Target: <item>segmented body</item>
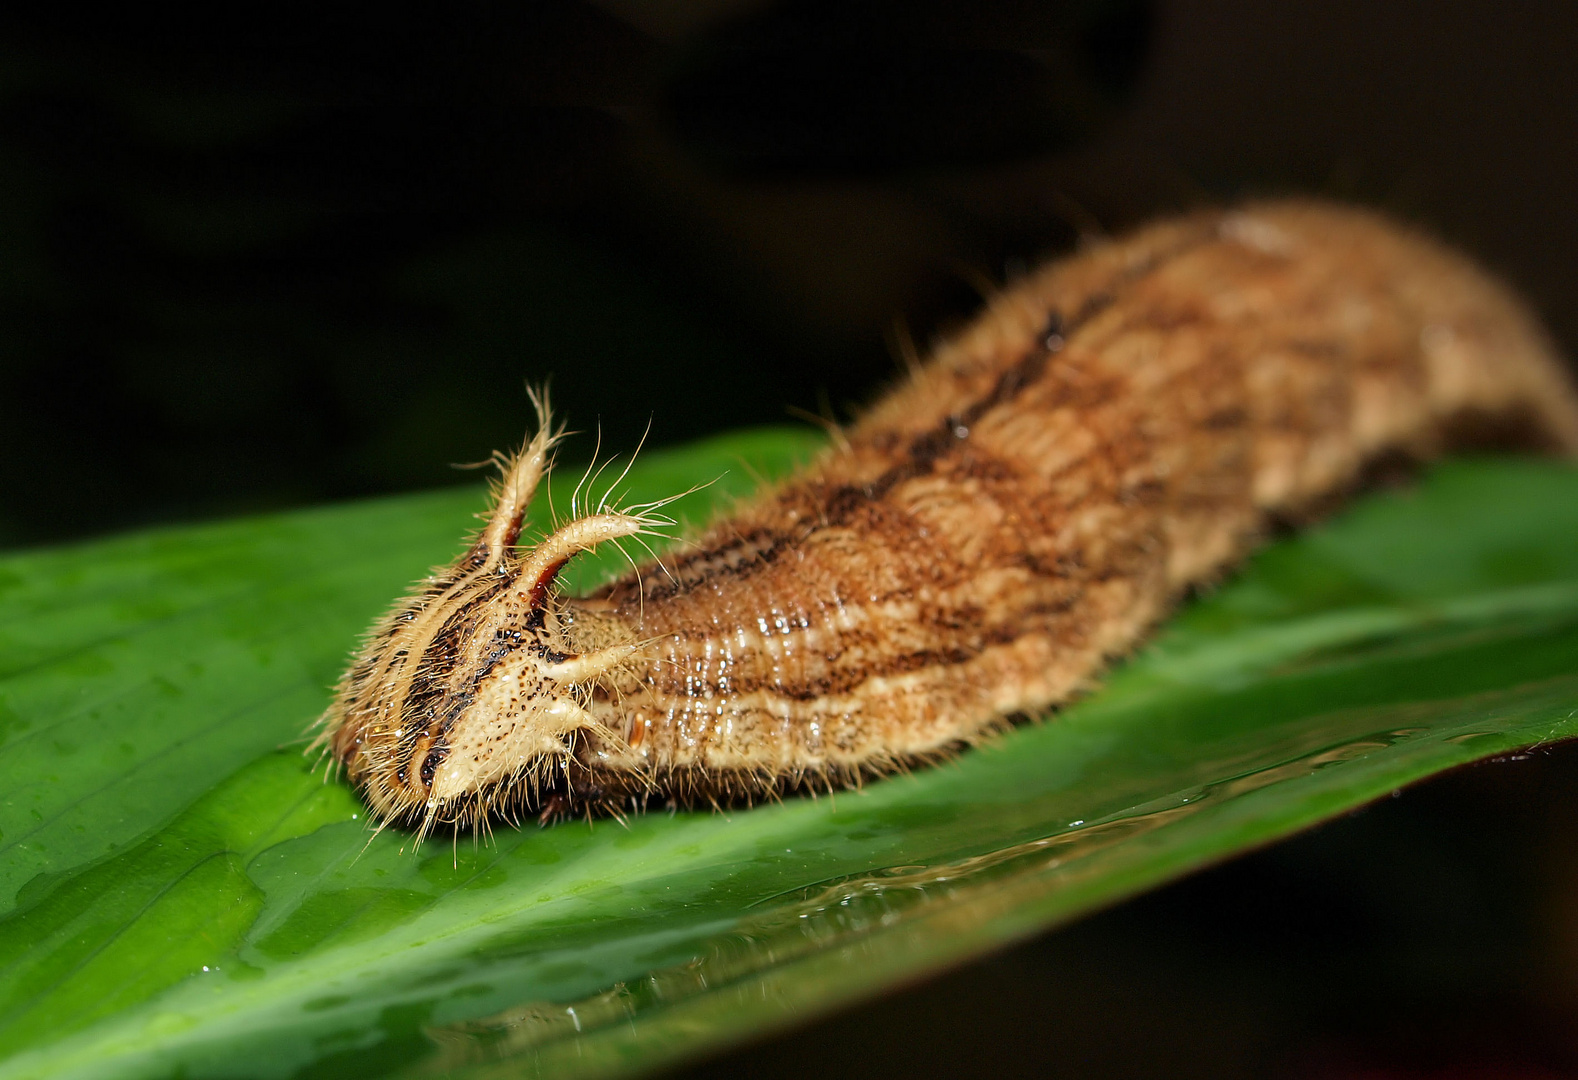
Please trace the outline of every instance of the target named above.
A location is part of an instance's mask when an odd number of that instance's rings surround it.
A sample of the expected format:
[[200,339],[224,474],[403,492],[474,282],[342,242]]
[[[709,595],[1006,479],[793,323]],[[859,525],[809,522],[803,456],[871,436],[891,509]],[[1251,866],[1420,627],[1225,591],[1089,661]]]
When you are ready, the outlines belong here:
[[1578,397],[1535,323],[1510,295],[1460,257],[1375,215],[1313,203],[1283,203],[1167,221],[1047,267],[1010,288],[802,474],[746,503],[652,570],[579,600],[555,597],[551,578],[576,549],[645,527],[642,515],[603,514],[570,525],[530,553],[513,550],[521,515],[552,444],[543,432],[512,466],[492,522],[468,555],[377,626],[327,716],[329,745],[383,816],[435,824],[511,809],[747,798],[804,784],[839,784],[946,753],[1005,723],[1067,700],[1140,640],[1189,588],[1222,575],[1277,524],[1319,514],[1381,463],[1428,458],[1457,443],[1487,439],[1578,451]]

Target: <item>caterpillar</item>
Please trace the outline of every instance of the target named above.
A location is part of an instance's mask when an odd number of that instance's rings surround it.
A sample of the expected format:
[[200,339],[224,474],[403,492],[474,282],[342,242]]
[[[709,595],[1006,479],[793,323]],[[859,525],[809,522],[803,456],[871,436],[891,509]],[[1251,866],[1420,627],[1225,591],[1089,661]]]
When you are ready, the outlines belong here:
[[674,552],[584,597],[561,596],[555,577],[580,551],[655,528],[656,508],[595,509],[527,548],[518,544],[525,514],[559,439],[539,398],[537,433],[504,467],[486,524],[454,566],[434,572],[373,627],[337,688],[319,737],[381,820],[419,829],[485,825],[489,817],[625,811],[658,804],[734,803],[806,788],[832,788],[943,757],[1071,698],[1138,642],[1190,589],[1217,580],[1275,528],[1319,517],[1378,470],[1485,442],[1578,452],[1578,395],[1535,320],[1509,292],[1443,245],[1370,212],[1309,201],[1282,201],[1168,219],[1048,265],[1009,287],[798,475],[746,501]]

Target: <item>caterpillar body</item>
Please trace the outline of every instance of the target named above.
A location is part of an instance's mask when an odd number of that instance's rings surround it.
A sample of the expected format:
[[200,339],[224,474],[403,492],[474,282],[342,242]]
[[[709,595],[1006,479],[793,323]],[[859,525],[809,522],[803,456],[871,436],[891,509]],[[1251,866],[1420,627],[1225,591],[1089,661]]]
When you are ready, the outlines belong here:
[[1049,265],[1009,288],[798,476],[749,500],[673,553],[583,599],[559,595],[554,577],[578,551],[651,528],[650,511],[599,511],[569,522],[529,550],[517,546],[524,515],[556,442],[542,405],[537,434],[506,466],[487,525],[455,565],[433,574],[374,627],[336,692],[320,737],[382,819],[419,827],[476,825],[490,815],[623,810],[658,803],[734,802],[804,787],[838,786],[945,755],[1012,721],[1066,701],[1134,645],[1191,588],[1219,577],[1278,524],[1319,515],[1381,464],[1426,459],[1462,442],[1498,441],[1578,452],[1578,396],[1535,321],[1505,289],[1437,243],[1368,212],[1311,202],[1279,202],[1168,220]]

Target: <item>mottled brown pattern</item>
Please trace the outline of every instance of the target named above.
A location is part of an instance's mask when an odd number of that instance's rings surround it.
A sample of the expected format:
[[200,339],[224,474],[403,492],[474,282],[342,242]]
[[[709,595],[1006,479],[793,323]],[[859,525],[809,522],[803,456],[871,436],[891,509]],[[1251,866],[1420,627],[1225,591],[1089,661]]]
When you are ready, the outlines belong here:
[[677,554],[582,601],[553,598],[551,576],[576,549],[650,525],[642,515],[606,515],[569,537],[574,524],[530,553],[510,548],[552,440],[543,433],[509,472],[500,508],[470,558],[377,626],[327,716],[329,744],[383,817],[462,823],[489,812],[747,798],[804,784],[833,785],[941,756],[1020,715],[1039,713],[1087,687],[1112,657],[1127,653],[1188,588],[1224,574],[1275,524],[1317,516],[1381,465],[1432,457],[1460,437],[1506,436],[1549,449],[1578,450],[1578,400],[1537,326],[1514,299],[1466,262],[1428,240],[1364,212],[1311,203],[1280,203],[1165,222],[1049,266],[1011,288],[800,476],[740,507]]

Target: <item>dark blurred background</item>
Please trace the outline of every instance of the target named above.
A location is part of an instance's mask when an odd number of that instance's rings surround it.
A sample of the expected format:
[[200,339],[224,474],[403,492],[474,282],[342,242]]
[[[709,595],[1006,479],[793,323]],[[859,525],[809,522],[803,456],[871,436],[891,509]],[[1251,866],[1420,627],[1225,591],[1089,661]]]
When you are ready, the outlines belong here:
[[[549,377],[562,414],[627,450],[650,421],[657,444],[785,417],[786,407],[843,416],[879,391],[907,337],[923,344],[966,319],[986,292],[1035,261],[1162,212],[1259,195],[1310,193],[1379,205],[1465,246],[1524,290],[1571,355],[1578,351],[1578,5],[1224,0],[599,0],[457,5],[409,16],[387,6],[297,2],[163,10],[132,6],[88,16],[64,4],[0,13],[0,547],[477,479],[449,468],[519,440],[529,416],[522,385]],[[1467,771],[881,1003],[699,1068],[697,1075],[1055,1075],[1536,1077],[1578,1074],[1578,752],[1569,749]]]

